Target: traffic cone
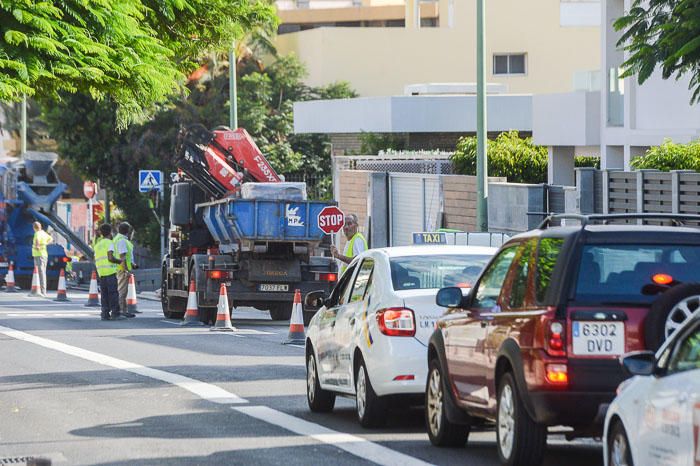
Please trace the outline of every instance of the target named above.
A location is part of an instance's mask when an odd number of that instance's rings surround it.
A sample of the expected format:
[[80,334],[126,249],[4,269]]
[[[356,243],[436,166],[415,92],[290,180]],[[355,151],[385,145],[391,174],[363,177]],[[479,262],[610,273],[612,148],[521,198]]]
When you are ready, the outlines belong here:
[[183,322],[181,324],[182,326],[191,325],[203,325],[199,317],[196,293],[196,288],[194,278],[190,282],[189,291],[186,309]]
[[14,267],[13,263],[10,263],[7,274],[5,277],[6,284],[6,288],[5,291],[8,292],[17,292],[16,283],[15,285]]
[[305,345],[305,332],[303,320],[303,312],[301,302],[301,294],[298,288],[295,292],[289,329],[288,338],[283,344],[292,344]]
[[222,283],[220,287],[220,295],[217,307],[217,315],[215,325],[209,329],[215,331],[234,331],[237,329],[231,325],[227,292],[225,284]]
[[60,272],[57,291],[57,296],[53,301],[62,302],[67,302],[71,301],[67,298],[66,289],[66,282],[64,269],[61,269]]
[[30,296],[41,296],[40,284],[39,279],[38,272],[38,268],[35,266],[33,271],[31,289],[29,295]]
[[126,312],[129,313],[141,313],[137,309],[137,299],[136,292],[135,279],[134,274],[129,274],[129,279],[126,300],[127,307]]
[[87,307],[100,307],[100,302],[98,293],[96,272],[93,270],[89,287],[88,302],[84,305]]

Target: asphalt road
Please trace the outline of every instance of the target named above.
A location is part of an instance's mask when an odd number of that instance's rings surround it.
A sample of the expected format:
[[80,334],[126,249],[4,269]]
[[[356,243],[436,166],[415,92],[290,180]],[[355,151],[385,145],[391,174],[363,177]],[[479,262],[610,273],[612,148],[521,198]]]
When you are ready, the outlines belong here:
[[[281,345],[287,335],[287,325],[270,321],[265,311],[243,310],[234,314],[235,333],[215,333],[204,327],[180,327],[179,322],[163,319],[158,302],[140,299],[139,308],[144,313],[125,321],[105,322],[99,320],[99,309],[85,307],[86,293],[69,291],[69,303],[0,292],[0,464],[22,464],[21,457],[44,457],[59,465],[82,465],[313,464],[441,464],[498,465],[493,431],[472,432],[467,448],[439,449],[431,446],[425,432],[421,408],[392,411],[386,428],[366,431],[354,421],[354,399],[338,399],[333,414],[312,414],[306,407],[303,347]],[[546,465],[602,465],[602,447],[594,441],[567,442],[560,436],[550,436]]]

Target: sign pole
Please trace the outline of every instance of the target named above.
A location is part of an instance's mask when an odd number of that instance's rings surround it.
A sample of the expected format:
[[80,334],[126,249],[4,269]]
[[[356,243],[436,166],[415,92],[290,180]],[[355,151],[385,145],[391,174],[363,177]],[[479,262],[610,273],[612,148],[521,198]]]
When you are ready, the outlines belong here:
[[160,219],[161,229],[160,227],[161,233],[161,247],[160,256],[162,261],[165,256],[165,240],[166,236],[165,227],[166,229],[164,214],[164,195],[163,190],[165,184],[163,179],[163,184],[159,193],[160,201]]

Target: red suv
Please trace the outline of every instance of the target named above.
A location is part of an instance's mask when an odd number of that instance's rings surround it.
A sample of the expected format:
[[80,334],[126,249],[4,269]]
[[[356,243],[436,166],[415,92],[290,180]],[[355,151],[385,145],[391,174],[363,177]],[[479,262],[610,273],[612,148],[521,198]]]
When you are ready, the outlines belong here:
[[[431,443],[440,446],[464,446],[471,426],[485,421],[496,423],[498,455],[505,465],[539,464],[543,457],[548,426],[561,425],[573,427],[568,437],[600,436],[606,407],[613,400],[617,386],[625,377],[617,358],[628,351],[654,349],[698,307],[700,288],[700,235],[697,228],[681,226],[686,221],[699,222],[699,216],[643,214],[621,214],[617,215],[549,216],[538,229],[516,236],[506,243],[491,261],[466,297],[459,288],[443,288],[437,294],[437,304],[448,308],[430,339],[428,355],[429,369],[425,404],[426,422]],[[676,226],[628,225],[609,225],[609,221],[669,221]],[[578,220],[578,226],[551,226],[562,218]]]

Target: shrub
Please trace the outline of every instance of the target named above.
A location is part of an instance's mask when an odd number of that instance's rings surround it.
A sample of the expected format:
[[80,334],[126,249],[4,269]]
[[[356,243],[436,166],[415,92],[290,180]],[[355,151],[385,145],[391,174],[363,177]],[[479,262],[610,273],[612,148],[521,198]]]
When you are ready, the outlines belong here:
[[[547,148],[543,146],[537,146],[532,143],[532,138],[520,138],[517,131],[502,132],[495,140],[489,140],[487,144],[488,162],[488,175],[495,177],[506,177],[509,182],[518,183],[545,183],[547,178],[547,161],[548,155]],[[476,175],[476,154],[477,144],[475,136],[459,138],[455,153],[451,158],[455,173],[466,175]]]
[[636,169],[654,169],[663,171],[680,170],[689,170],[700,171],[700,140],[692,142],[688,144],[680,144],[674,143],[670,140],[665,140],[662,145],[650,148],[643,157],[634,158],[631,162],[632,167]]
[[590,167],[600,169],[600,156],[575,156],[574,163],[575,167],[579,168],[586,167]]

